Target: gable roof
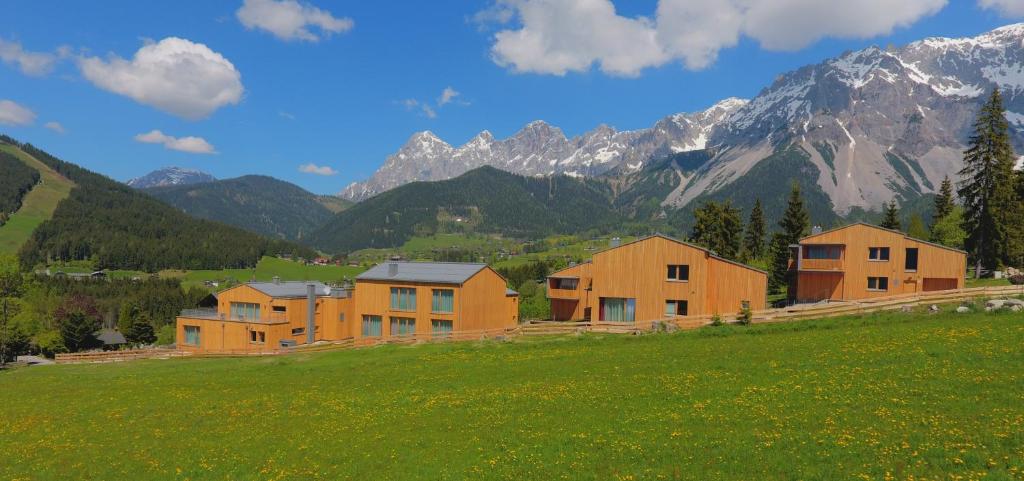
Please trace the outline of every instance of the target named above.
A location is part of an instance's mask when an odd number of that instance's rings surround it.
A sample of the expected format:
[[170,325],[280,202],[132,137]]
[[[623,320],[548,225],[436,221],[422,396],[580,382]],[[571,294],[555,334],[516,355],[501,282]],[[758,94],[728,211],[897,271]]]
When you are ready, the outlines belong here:
[[317,296],[323,296],[330,295],[331,291],[330,287],[323,283],[316,281],[304,282],[306,281],[283,281],[279,282],[249,282],[244,284],[273,298],[302,298],[307,296],[307,284],[314,284]]
[[126,339],[122,333],[114,329],[104,328],[97,332],[96,335],[97,339],[101,341],[105,345],[118,345],[127,343]]
[[[488,268],[487,264],[479,263],[427,262],[384,262],[356,276],[356,280],[415,282],[446,284],[462,284],[481,271]],[[390,265],[396,265],[395,275],[390,275]]]
[[899,235],[910,240],[938,248],[960,253],[967,254],[967,252],[963,250],[924,240],[912,237],[901,231],[893,229],[886,228],[868,223],[863,221],[858,221],[846,225],[830,229],[801,238],[798,242],[802,244],[805,241],[816,237],[850,228],[857,226],[863,226]]
[[659,233],[655,233],[614,247],[609,247],[594,253],[594,256],[610,251],[656,238],[660,238],[672,242],[704,252],[710,257],[714,259],[767,275],[766,271],[729,259],[719,256],[713,251],[709,249]]

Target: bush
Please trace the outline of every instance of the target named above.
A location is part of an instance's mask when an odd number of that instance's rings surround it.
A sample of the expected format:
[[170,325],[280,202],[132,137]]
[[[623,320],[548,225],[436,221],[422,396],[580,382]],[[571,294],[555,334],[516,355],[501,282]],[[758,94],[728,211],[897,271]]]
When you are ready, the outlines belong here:
[[751,324],[752,320],[752,310],[747,306],[743,306],[739,312],[738,316],[738,320],[741,325],[747,325]]
[[1009,282],[1014,285],[1024,285],[1024,274],[1018,274],[1009,277]]
[[721,317],[717,314],[716,314],[712,316],[711,321],[711,326],[720,326],[724,325],[724,323]]
[[158,331],[155,344],[164,346],[174,344],[176,336],[176,326],[172,324],[162,326]]
[[39,333],[34,337],[33,342],[37,350],[46,357],[53,358],[56,353],[64,353],[68,351],[64,343],[63,337],[59,331],[55,330],[47,330]]

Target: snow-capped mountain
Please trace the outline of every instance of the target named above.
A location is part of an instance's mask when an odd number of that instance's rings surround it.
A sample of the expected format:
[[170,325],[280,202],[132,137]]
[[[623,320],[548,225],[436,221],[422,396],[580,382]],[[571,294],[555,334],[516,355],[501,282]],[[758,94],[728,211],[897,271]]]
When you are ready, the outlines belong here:
[[140,177],[129,180],[126,184],[132,187],[138,189],[175,185],[188,185],[216,181],[216,178],[209,174],[201,171],[176,167],[165,167]]
[[523,175],[565,174],[575,176],[596,176],[610,171],[615,174],[637,171],[650,161],[674,153],[707,148],[714,156],[694,172],[677,172],[680,184],[661,203],[667,208],[683,207],[702,196],[726,189],[755,169],[778,174],[781,181],[797,172],[779,172],[774,163],[780,152],[790,156],[781,165],[798,166],[802,176],[812,177],[837,213],[844,214],[855,208],[874,209],[893,198],[907,200],[936,190],[946,174],[953,178],[962,166],[962,153],[978,107],[997,85],[1002,91],[1016,149],[1024,153],[1024,24],[1013,24],[970,38],[927,38],[902,47],[869,47],[783,74],[751,100],[727,99],[702,112],[672,115],[643,130],[619,132],[605,125],[569,140],[558,129],[538,120],[506,140],[496,140],[486,131],[457,149],[428,133],[416,134],[366,182],[352,184],[340,194],[356,201],[414,180],[446,179],[485,164]]
[[351,184],[339,194],[349,200],[360,200],[413,181],[448,179],[485,165],[523,175],[540,175],[563,174],[574,176],[596,176],[621,165],[630,170],[638,170],[650,158],[704,148],[716,124],[745,104],[746,100],[731,98],[721,101],[708,109],[697,113],[673,115],[660,120],[652,128],[630,131],[619,131],[604,124],[582,135],[570,139],[559,129],[542,121],[533,121],[508,139],[497,140],[489,131],[483,131],[460,147],[453,147],[429,131],[414,134],[399,151],[387,158],[383,166],[368,180]]

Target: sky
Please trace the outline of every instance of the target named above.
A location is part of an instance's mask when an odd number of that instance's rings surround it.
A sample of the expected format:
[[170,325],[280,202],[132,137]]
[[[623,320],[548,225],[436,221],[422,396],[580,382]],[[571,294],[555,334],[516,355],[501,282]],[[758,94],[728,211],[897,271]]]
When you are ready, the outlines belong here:
[[623,130],[645,128],[669,114],[702,110],[726,97],[752,98],[782,72],[871,45],[900,45],[929,36],[971,36],[1024,19],[1024,0],[538,0],[377,2],[313,0],[243,0],[152,2],[106,0],[99,2],[5,0],[0,28],[0,132],[33,144],[57,156],[122,181],[171,165],[203,170],[223,179],[248,174],[271,175],[323,194],[337,193],[349,183],[368,177],[415,132],[429,130],[457,147],[485,129],[501,139],[512,135],[530,121],[543,119],[573,137],[604,123]]

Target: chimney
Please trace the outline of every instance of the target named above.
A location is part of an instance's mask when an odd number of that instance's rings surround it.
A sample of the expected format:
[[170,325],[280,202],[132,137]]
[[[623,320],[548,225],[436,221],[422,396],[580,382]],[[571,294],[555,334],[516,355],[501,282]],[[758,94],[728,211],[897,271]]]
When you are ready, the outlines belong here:
[[281,284],[281,280],[279,276],[274,276],[272,279],[273,283],[277,285]]
[[388,265],[388,277],[396,277],[398,274],[398,263],[396,262],[389,262]]
[[315,314],[316,292],[316,285],[310,282],[307,286],[307,326],[306,328],[307,344],[312,344],[315,340]]
[[814,235],[822,233],[823,231],[822,227],[819,225],[814,225],[811,230],[811,234]]
[[620,246],[621,244],[621,239],[618,237],[614,237],[610,240],[609,244],[611,248],[615,248]]

